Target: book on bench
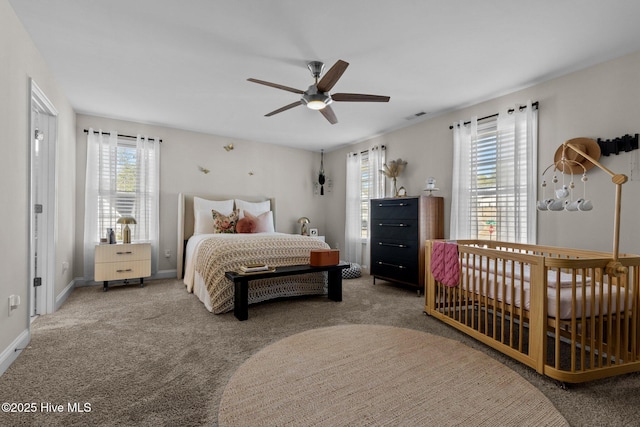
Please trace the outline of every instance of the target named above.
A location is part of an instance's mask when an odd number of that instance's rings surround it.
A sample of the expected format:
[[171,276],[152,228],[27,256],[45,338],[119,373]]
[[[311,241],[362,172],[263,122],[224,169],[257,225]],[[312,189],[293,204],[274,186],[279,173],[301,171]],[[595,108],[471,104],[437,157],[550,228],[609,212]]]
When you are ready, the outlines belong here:
[[265,271],[269,271],[270,269],[266,264],[258,263],[254,264],[250,264],[243,266],[240,267],[240,272],[244,273],[248,273]]

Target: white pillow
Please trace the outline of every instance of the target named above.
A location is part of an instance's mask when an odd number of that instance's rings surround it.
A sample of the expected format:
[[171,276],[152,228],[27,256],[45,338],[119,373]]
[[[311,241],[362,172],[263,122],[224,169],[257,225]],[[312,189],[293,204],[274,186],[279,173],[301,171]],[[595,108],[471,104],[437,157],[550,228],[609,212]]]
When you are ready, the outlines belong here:
[[214,222],[212,214],[212,210],[215,210],[224,215],[230,215],[233,211],[233,200],[215,201],[194,197],[194,235],[201,234],[212,234],[214,231]]
[[262,202],[249,202],[239,199],[235,199],[235,205],[236,209],[241,211],[240,218],[244,217],[243,216],[243,211],[246,210],[255,216],[259,215],[263,213],[271,211],[270,199]]

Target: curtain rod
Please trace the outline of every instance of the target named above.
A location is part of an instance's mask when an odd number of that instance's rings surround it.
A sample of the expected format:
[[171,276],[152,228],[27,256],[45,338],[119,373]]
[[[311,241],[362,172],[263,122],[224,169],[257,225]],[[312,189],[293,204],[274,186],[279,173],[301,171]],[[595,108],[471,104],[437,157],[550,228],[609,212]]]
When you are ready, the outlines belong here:
[[[378,147],[382,150],[386,150],[386,146],[384,145],[380,145],[382,146],[376,146],[372,148],[374,149]],[[365,149],[367,150],[361,150],[359,154],[369,153],[370,149]],[[357,151],[355,154],[358,154]]]
[[[118,137],[126,138],[137,139],[137,136],[128,135],[124,135],[118,134]],[[102,132],[103,134],[110,135],[110,132]],[[101,132],[94,130],[94,134],[98,134]],[[90,131],[88,129],[84,129],[84,132],[87,133]],[[156,139],[152,138],[148,138],[149,140],[153,141]],[[158,139],[158,142],[162,143],[162,139]]]
[[[484,120],[495,117],[499,115],[499,112],[495,114],[489,115],[478,119],[478,121]],[[532,103],[532,108],[537,108],[538,106],[538,101]],[[515,109],[510,109],[506,111],[510,114],[510,113],[514,113]],[[519,109],[520,110],[527,108],[526,106],[520,106]],[[472,122],[468,121],[462,124],[467,125],[471,123]],[[454,127],[455,126],[451,125],[450,124],[449,129],[453,129]]]

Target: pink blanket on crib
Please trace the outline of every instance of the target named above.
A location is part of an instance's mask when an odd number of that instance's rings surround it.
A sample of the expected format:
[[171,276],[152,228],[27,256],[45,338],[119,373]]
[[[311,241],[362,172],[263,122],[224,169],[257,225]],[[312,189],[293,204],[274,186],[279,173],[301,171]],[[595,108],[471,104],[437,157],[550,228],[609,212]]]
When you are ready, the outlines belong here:
[[434,241],[432,247],[432,254],[430,264],[431,271],[435,279],[446,286],[453,287],[459,285],[459,278],[460,270],[457,243],[449,242]]

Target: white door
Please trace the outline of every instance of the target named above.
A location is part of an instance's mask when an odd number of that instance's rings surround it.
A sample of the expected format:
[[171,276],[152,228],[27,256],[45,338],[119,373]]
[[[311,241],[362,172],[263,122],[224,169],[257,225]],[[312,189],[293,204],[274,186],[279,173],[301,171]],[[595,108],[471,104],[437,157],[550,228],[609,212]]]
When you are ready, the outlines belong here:
[[54,303],[55,248],[54,241],[55,185],[55,154],[57,131],[57,112],[36,84],[32,81],[31,91],[30,174],[30,207],[31,211],[30,226],[30,313],[32,321],[39,315],[54,312]]

